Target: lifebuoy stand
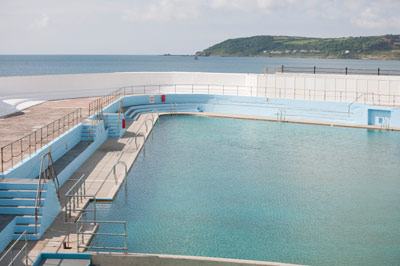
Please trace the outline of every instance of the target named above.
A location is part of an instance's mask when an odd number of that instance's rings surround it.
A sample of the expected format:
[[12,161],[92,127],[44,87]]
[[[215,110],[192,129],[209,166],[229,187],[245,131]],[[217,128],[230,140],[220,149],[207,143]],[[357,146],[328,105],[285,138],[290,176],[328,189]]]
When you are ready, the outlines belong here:
[[164,94],[160,96],[162,97],[161,98],[162,102],[165,102],[166,98],[166,95]]
[[125,129],[126,127],[126,120],[124,117],[122,120],[122,128]]

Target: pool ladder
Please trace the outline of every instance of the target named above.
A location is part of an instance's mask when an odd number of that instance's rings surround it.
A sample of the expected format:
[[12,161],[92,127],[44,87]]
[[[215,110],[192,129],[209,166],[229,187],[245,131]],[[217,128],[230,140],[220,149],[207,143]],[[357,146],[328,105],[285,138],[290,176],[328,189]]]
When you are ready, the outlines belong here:
[[277,116],[277,121],[285,121],[286,117],[286,110],[284,108],[280,108],[280,110],[279,108],[276,114]]
[[384,117],[382,122],[381,124],[381,128],[387,130],[389,130],[390,126],[390,118],[388,117]]
[[170,114],[175,114],[177,113],[178,107],[177,103],[170,103]]

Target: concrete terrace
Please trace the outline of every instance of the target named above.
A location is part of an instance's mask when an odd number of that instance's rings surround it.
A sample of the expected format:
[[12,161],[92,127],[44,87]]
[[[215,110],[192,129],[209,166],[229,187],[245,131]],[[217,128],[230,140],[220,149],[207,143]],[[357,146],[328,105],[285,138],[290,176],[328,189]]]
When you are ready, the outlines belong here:
[[[65,201],[64,197],[66,193],[83,174],[86,178],[86,195],[94,195],[98,198],[111,201],[114,197],[123,183],[125,176],[124,170],[121,165],[117,169],[117,183],[111,169],[118,161],[122,161],[126,163],[128,167],[128,171],[133,164],[145,141],[142,137],[137,139],[137,147],[133,137],[140,131],[147,137],[151,132],[151,127],[147,132],[143,132],[144,127],[143,124],[148,117],[154,117],[150,114],[144,114],[136,121],[127,122],[127,131],[121,139],[107,139],[97,150],[64,184],[60,190],[60,201],[63,209],[42,237],[40,241],[29,241],[29,258],[32,263],[39,256],[41,252],[77,252],[76,229],[76,224],[72,222],[78,217],[80,212],[72,213],[72,218],[65,224]],[[63,107],[59,109],[56,101],[51,102],[50,107],[40,106],[29,108],[26,113],[31,115],[31,117],[40,116],[44,116],[45,110],[49,111],[54,109],[60,111],[68,109],[69,103],[73,103],[73,100],[61,101]],[[64,165],[74,153],[74,149],[61,158],[55,163],[55,167],[61,169]],[[16,115],[3,119],[3,124],[19,124],[21,120],[17,120]],[[73,108],[86,104],[90,99],[78,99],[78,104],[72,104]],[[66,240],[69,234],[69,245],[73,249],[64,249],[63,244]],[[43,123],[50,123],[54,117],[52,116],[46,120],[42,119]],[[89,202],[89,198],[86,198],[80,207],[86,206]],[[9,129],[24,133],[26,132],[22,130],[18,131],[18,125]],[[84,143],[77,144],[77,150],[81,150],[81,146],[86,144]],[[7,135],[12,135],[9,130]],[[33,121],[30,125],[36,124]],[[26,118],[21,121],[29,120]],[[7,220],[8,216],[3,218]],[[89,237],[84,239],[88,241]],[[95,230],[98,228],[91,228]]]
[[88,111],[89,103],[96,98],[77,98],[75,99],[57,100],[45,102],[41,104],[25,109],[20,112],[0,118],[0,147],[1,147],[36,130],[73,111],[78,108],[82,108],[82,117],[86,118],[88,115]]

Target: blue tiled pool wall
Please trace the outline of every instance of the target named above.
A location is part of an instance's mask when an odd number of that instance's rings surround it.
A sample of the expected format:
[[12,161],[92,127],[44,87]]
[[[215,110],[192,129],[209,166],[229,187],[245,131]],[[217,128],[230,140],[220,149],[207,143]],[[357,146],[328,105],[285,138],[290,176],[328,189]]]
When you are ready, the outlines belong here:
[[[195,105],[198,112],[213,112],[225,114],[236,114],[262,116],[267,116],[273,118],[277,118],[282,113],[285,119],[296,120],[303,120],[319,122],[336,123],[363,125],[375,125],[380,126],[384,121],[385,117],[388,119],[391,127],[400,127],[400,112],[399,108],[379,106],[372,106],[359,103],[352,103],[299,100],[274,98],[239,96],[206,95],[202,94],[193,95],[189,94],[167,94],[165,97],[165,102],[162,102],[161,95],[154,95],[154,103],[149,103],[150,95],[134,96],[128,96],[122,99],[124,107],[139,105],[149,105],[150,110],[153,104],[156,111],[160,104],[191,104]],[[117,110],[117,104],[109,107],[109,111]]]

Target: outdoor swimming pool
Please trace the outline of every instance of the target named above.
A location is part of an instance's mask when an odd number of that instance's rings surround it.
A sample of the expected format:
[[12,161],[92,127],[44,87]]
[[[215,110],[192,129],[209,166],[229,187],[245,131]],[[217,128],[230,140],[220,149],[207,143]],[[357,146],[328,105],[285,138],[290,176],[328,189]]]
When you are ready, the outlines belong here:
[[[271,122],[188,116],[169,116],[160,118],[140,155],[133,166],[128,177],[127,190],[123,186],[112,205],[102,204],[96,219],[103,220],[123,220],[128,222],[128,240],[129,252],[189,255],[258,260],[314,265],[398,265],[400,258],[400,133],[395,132]],[[92,244],[98,246],[121,246],[121,238],[96,237]],[[101,225],[101,232],[116,232],[117,229]]]

